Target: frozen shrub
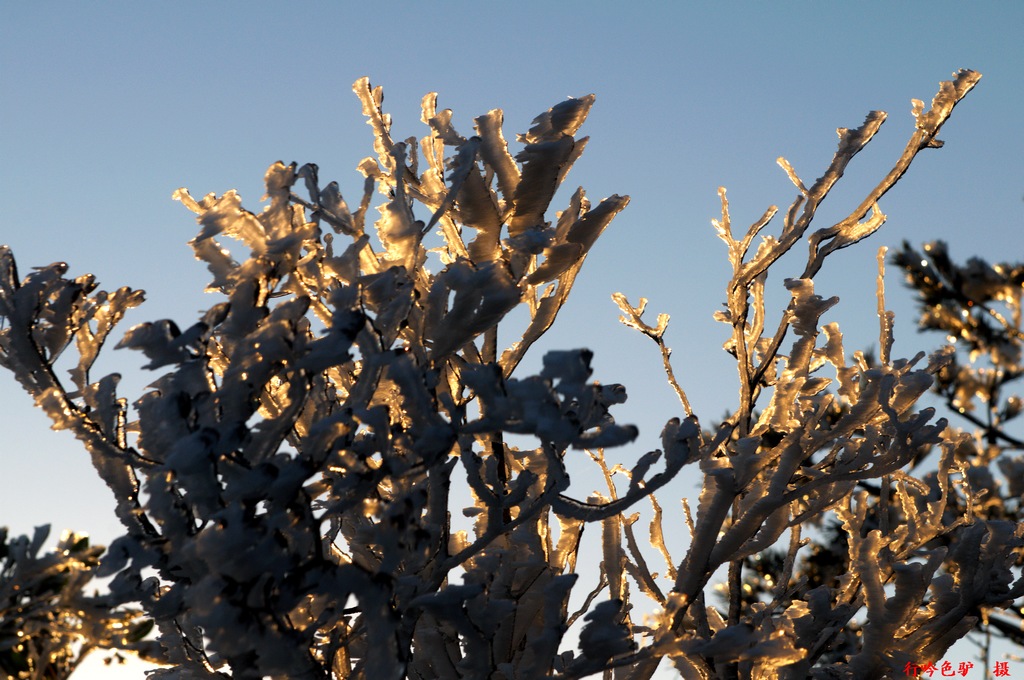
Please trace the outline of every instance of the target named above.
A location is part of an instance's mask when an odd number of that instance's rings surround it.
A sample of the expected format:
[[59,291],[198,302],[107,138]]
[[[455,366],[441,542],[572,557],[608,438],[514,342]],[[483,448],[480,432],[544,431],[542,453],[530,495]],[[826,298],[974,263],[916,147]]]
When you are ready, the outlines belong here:
[[[809,232],[818,206],[886,118],[875,111],[856,130],[839,129],[839,148],[824,174],[808,188],[784,159],[779,161],[799,191],[777,236],[758,236],[777,213],[772,207],[737,239],[723,189],[719,230],[734,270],[719,319],[732,329],[725,349],[738,359],[739,399],[728,420],[703,429],[670,369],[664,314],[651,327],[643,318],[645,304],[615,295],[625,322],[657,343],[683,411],[631,470],[607,467],[602,449],[632,442],[639,432],[611,417],[625,388],[592,382],[589,350],[550,352],[539,376],[520,376],[515,368],[560,311],[594,242],[629,200],[616,194],[593,205],[580,188],[550,221],[550,202],[587,141],[577,137],[594,97],[565,100],[537,118],[511,155],[498,109],[475,119],[475,136],[459,134],[432,94],[422,100],[423,139],[393,140],[380,89],[361,79],[354,85],[373,133],[375,156],[358,164],[366,182],[357,203],[347,204],[335,182],[321,187],[316,166],[273,164],[266,173],[266,207],[249,213],[235,192],[195,199],[184,189],[174,195],[198,216],[200,232],[190,244],[223,298],[188,327],[164,319],[131,328],[117,346],[141,351],[160,376],[132,408],[116,394],[117,376],[92,377],[96,355],[126,311],[143,300],[139,291],[101,292],[91,277],[68,278],[62,263],[19,277],[10,250],[0,250],[0,358],[58,427],[74,430],[117,499],[117,512],[126,530],[99,567],[118,601],[135,601],[155,622],[165,665],[156,678],[576,678],[594,674],[648,679],[666,656],[684,677],[882,677],[909,662],[935,660],[973,625],[974,611],[1010,602],[1024,587],[1010,573],[1011,552],[1021,544],[1016,524],[981,519],[962,509],[976,498],[945,422],[914,404],[951,360],[948,353],[891,358],[891,320],[879,285],[880,353],[877,364],[846,356],[838,326],[823,320],[837,299],[819,297],[812,281],[829,254],[872,235],[885,221],[877,203],[924,148],[939,147],[937,132],[980,76],[964,70],[942,86],[929,108],[914,100],[915,130],[893,169],[840,223]],[[689,464],[704,474],[687,554],[674,560],[662,539],[662,511],[653,494]],[[792,300],[772,331],[762,295],[769,269],[807,235],[811,246],[803,273],[786,281]],[[789,546],[759,598],[745,598],[744,561],[763,556],[786,535]],[[571,488],[564,458],[571,449],[585,449],[608,481],[601,493]],[[843,543],[831,554],[839,570],[809,548],[801,527],[831,517]],[[603,559],[596,574],[577,565],[585,525],[598,525]],[[922,451],[941,449],[938,473],[927,483],[905,472]],[[521,304],[528,318],[509,347],[499,346],[497,330]],[[728,569],[723,612],[705,601],[705,589],[720,566]],[[80,359],[67,384],[52,371],[53,361],[73,343]],[[639,541],[633,529],[640,505],[654,509],[649,541]],[[638,594],[660,607],[643,625],[635,607]],[[537,448],[510,445],[504,434],[532,435]],[[586,580],[582,609],[570,612],[570,596]],[[472,531],[455,530],[452,512],[471,518]],[[579,650],[569,651],[563,637],[578,625]],[[244,258],[224,246],[224,238],[238,240]],[[665,577],[648,565],[664,559]]]

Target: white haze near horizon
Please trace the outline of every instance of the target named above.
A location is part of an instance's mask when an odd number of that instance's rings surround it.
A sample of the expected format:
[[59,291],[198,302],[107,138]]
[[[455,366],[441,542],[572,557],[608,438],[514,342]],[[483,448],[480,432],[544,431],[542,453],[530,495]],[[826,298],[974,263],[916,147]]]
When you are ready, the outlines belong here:
[[[505,9],[494,3],[392,3],[387,6],[303,1],[282,6],[235,1],[215,3],[3,3],[0,14],[0,243],[11,245],[24,275],[32,266],[65,260],[74,274],[93,272],[106,289],[126,285],[147,290],[148,303],[130,315],[125,326],[164,317],[188,324],[215,300],[201,292],[207,275],[185,244],[196,232],[191,214],[169,196],[182,185],[197,195],[237,188],[250,209],[258,208],[263,171],[275,160],[318,163],[322,181],[337,180],[349,198],[362,190],[357,161],[372,153],[372,139],[349,85],[363,74],[382,87],[398,138],[421,134],[419,98],[434,90],[461,132],[471,130],[472,118],[498,106],[505,110],[506,138],[527,128],[533,116],[568,96],[596,93],[598,100],[583,130],[592,140],[565,185],[586,187],[592,200],[618,192],[633,200],[596,245],[557,324],[520,370],[535,370],[545,349],[587,346],[595,351],[595,380],[625,383],[631,397],[616,416],[641,428],[639,442],[608,454],[625,462],[656,446],[662,424],[681,410],[662,376],[656,347],[619,324],[611,293],[650,298],[650,313],[668,312],[676,373],[705,424],[719,418],[735,400],[735,367],[720,348],[727,334],[710,316],[722,305],[728,273],[725,251],[709,224],[718,214],[717,186],[728,187],[735,229],[744,228],[771,204],[787,206],[795,191],[774,159],[784,155],[807,182],[821,174],[835,149],[835,127],[856,127],[872,108],[888,111],[890,119],[818,213],[821,224],[844,215],[891,165],[912,129],[910,98],[929,100],[957,68],[977,69],[985,76],[944,128],[945,149],[925,152],[881,206],[890,219],[879,235],[833,257],[817,280],[817,293],[842,299],[827,319],[840,321],[849,351],[876,343],[875,254],[878,246],[945,238],[956,259],[1024,260],[1021,236],[1024,143],[1018,131],[1024,104],[1024,4],[902,3],[707,3],[524,2]],[[21,534],[43,523],[87,532],[105,545],[119,534],[111,496],[93,472],[87,456],[67,433],[53,433],[9,374],[0,378],[0,523]],[[942,338],[915,334],[913,300],[890,270],[887,303],[897,314],[896,357],[937,346]],[[142,372],[136,354],[110,351],[98,370],[123,372],[122,395],[134,399],[155,375]],[[109,669],[96,656],[74,678],[141,678],[141,664]],[[781,277],[798,274],[798,256],[784,260],[767,286],[776,316],[786,303]],[[694,496],[697,480],[692,473],[661,495],[664,507],[675,508],[671,494]],[[945,658],[955,663],[972,659],[976,649],[962,641]],[[667,519],[669,541],[684,542],[682,521]],[[597,482],[581,476],[575,495],[585,496]]]

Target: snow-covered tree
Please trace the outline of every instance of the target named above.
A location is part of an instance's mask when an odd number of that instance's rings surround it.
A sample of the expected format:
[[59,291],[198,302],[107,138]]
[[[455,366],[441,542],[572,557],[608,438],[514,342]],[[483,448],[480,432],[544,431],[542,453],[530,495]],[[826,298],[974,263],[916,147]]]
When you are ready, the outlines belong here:
[[[811,231],[817,208],[886,118],[873,111],[857,129],[840,128],[838,150],[823,175],[808,187],[785,160],[779,162],[798,190],[777,236],[759,235],[777,213],[773,206],[737,238],[724,192],[718,229],[734,271],[719,318],[732,329],[724,348],[737,359],[739,400],[726,421],[702,428],[671,368],[664,314],[649,326],[643,308],[616,294],[623,321],[657,343],[682,412],[664,426],[658,446],[628,469],[607,466],[602,450],[635,440],[637,429],[614,421],[611,409],[627,397],[623,386],[592,383],[589,350],[549,352],[538,376],[515,371],[527,351],[553,325],[593,244],[629,199],[616,194],[593,205],[580,188],[551,220],[550,202],[588,140],[576,136],[595,98],[566,100],[537,117],[512,156],[497,109],[475,119],[475,136],[461,135],[431,93],[422,102],[423,139],[394,140],[380,89],[361,79],[354,87],[373,132],[375,155],[357,166],[366,179],[357,204],[348,205],[335,182],[321,186],[316,165],[273,164],[266,173],[266,206],[250,213],[235,192],[195,199],[183,189],[174,196],[198,215],[199,233],[190,243],[223,298],[188,327],[164,319],[130,328],[117,346],[141,351],[160,375],[132,406],[117,394],[118,375],[92,376],[96,356],[126,312],[143,301],[140,290],[101,291],[91,276],[69,278],[62,262],[20,278],[9,249],[0,250],[0,359],[59,428],[73,430],[114,495],[126,534],[112,544],[100,567],[116,603],[136,602],[154,622],[167,678],[576,678],[593,675],[648,679],[665,657],[686,677],[882,677],[937,658],[972,626],[974,612],[1009,603],[1024,591],[1009,569],[1022,532],[1011,522],[978,517],[967,509],[978,500],[945,423],[915,403],[951,359],[948,352],[899,360],[890,356],[892,320],[879,283],[880,353],[875,364],[858,352],[848,362],[838,325],[823,320],[837,299],[816,295],[813,279],[829,255],[876,232],[885,219],[877,203],[925,148],[939,147],[938,130],[981,76],[964,70],[942,85],[929,108],[914,100],[914,132],[890,173],[842,221]],[[694,514],[683,500],[691,540],[685,556],[673,559],[663,538],[663,509],[653,494],[689,465],[704,477]],[[763,295],[768,270],[807,235],[811,246],[803,272],[785,282],[792,299],[772,330]],[[841,572],[819,571],[803,528],[832,519],[842,532]],[[771,585],[757,598],[745,597],[744,564],[782,541],[789,543]],[[574,488],[566,465],[571,448],[585,450],[608,482],[601,492]],[[598,571],[577,564],[584,527],[598,525],[603,559]],[[932,448],[940,450],[937,474],[918,480],[905,470]],[[724,611],[706,601],[705,592],[718,569],[728,569]],[[79,359],[65,381],[52,365],[72,344]],[[640,506],[653,512],[648,541],[635,535]],[[659,613],[639,622],[639,600],[652,600]],[[508,434],[532,436],[536,448],[513,444]],[[580,629],[576,651],[564,639],[571,627]],[[501,338],[518,322],[515,342],[503,348]],[[469,517],[471,530],[458,530],[453,513]]]
[[[0,669],[7,677],[55,680],[69,677],[86,655],[96,649],[128,651],[150,659],[160,652],[155,642],[144,640],[154,624],[136,608],[123,607],[110,595],[88,594],[84,591],[95,575],[104,548],[91,545],[87,537],[65,531],[53,551],[40,553],[49,533],[49,527],[38,527],[32,536],[8,537],[6,529],[0,528]],[[109,659],[116,660],[121,652],[115,652]]]
[[[957,430],[949,434],[959,442],[955,452],[978,493],[971,510],[978,519],[1021,521],[1024,498],[1024,442],[1012,421],[1019,417],[1024,407],[1019,391],[1024,372],[1021,298],[1024,287],[1024,264],[1008,262],[990,264],[980,257],[972,257],[963,265],[953,262],[945,243],[938,241],[925,244],[919,251],[906,242],[891,260],[905,272],[908,286],[918,294],[920,311],[919,330],[941,332],[955,352],[950,363],[937,374],[933,390],[940,396],[958,425],[966,425],[966,431]],[[1024,646],[1024,610],[1018,604],[996,611],[985,611],[979,618],[979,628]],[[1021,566],[1021,556],[1018,552],[1016,565]]]

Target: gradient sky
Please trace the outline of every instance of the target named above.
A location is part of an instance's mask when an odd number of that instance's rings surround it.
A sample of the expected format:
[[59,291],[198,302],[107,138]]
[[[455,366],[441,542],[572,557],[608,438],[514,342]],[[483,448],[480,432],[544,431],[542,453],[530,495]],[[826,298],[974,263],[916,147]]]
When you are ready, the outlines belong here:
[[[835,127],[856,127],[873,108],[888,111],[890,119],[819,211],[818,228],[844,216],[891,166],[913,129],[909,99],[931,100],[939,83],[961,67],[985,75],[943,130],[944,149],[923,152],[902,182],[880,204],[890,220],[875,237],[830,259],[817,279],[817,292],[843,300],[825,319],[840,321],[849,351],[877,343],[874,260],[878,246],[946,239],[956,259],[1023,260],[1024,142],[1019,132],[1024,101],[1024,3],[621,3],[591,2],[492,3],[190,2],[164,3],[1,3],[0,21],[0,242],[12,246],[23,274],[33,266],[66,260],[73,274],[94,273],[106,289],[126,285],[147,290],[148,303],[127,318],[128,325],[165,317],[187,325],[215,299],[202,293],[207,273],[185,244],[197,232],[192,214],[170,197],[182,185],[197,195],[237,188],[249,210],[258,210],[263,172],[275,160],[318,163],[322,182],[337,180],[350,200],[362,190],[356,164],[372,152],[372,139],[350,85],[364,74],[383,88],[396,139],[424,133],[418,102],[426,92],[439,92],[439,108],[453,108],[457,130],[469,132],[474,116],[503,107],[508,140],[528,128],[532,117],[567,97],[595,93],[598,100],[582,132],[592,139],[565,186],[584,186],[593,200],[618,192],[633,201],[598,241],[557,324],[520,370],[536,370],[544,348],[593,348],[596,380],[625,383],[631,396],[617,416],[642,428],[637,444],[613,453],[624,462],[655,446],[663,423],[681,411],[661,373],[655,345],[619,324],[611,293],[650,298],[649,312],[672,314],[667,340],[674,349],[676,372],[703,423],[717,419],[736,401],[735,368],[721,348],[728,329],[710,318],[722,304],[729,273],[724,248],[709,223],[719,212],[717,186],[728,187],[735,230],[742,230],[771,204],[787,207],[796,192],[774,159],[785,155],[808,185],[822,173],[836,148]],[[111,496],[92,471],[87,456],[67,433],[53,433],[8,373],[0,377],[0,521],[17,534],[44,522],[88,532],[104,544],[119,534]],[[913,299],[890,270],[887,301],[897,314],[895,357],[935,347],[942,339],[915,333]],[[134,399],[155,375],[142,373],[137,354],[118,351],[97,368],[124,373],[122,395]],[[782,278],[800,274],[803,248],[774,268],[768,286],[775,321],[787,302]],[[695,477],[674,486],[677,494],[694,495]],[[960,645],[946,658],[967,661],[971,648]]]

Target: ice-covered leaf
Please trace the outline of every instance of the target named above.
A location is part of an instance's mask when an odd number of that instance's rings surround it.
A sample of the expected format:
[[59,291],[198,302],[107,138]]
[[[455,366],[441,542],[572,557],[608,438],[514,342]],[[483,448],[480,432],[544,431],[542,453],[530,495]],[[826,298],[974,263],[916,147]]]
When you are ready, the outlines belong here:
[[151,361],[143,367],[153,369],[170,364],[176,364],[188,360],[190,356],[185,346],[177,340],[181,337],[181,332],[173,321],[165,319],[157,322],[147,322],[133,327],[126,332],[124,337],[115,347],[119,349],[123,348],[140,350]]
[[596,605],[590,613],[585,616],[586,623],[580,635],[579,647],[583,655],[582,659],[591,664],[595,661],[599,663],[634,650],[636,646],[627,628],[622,621],[622,600],[606,600]]
[[215,201],[201,215],[199,219],[201,229],[195,240],[199,241],[212,238],[222,233],[240,240],[251,249],[254,254],[261,254],[265,252],[267,236],[263,226],[254,214],[242,208],[240,196],[232,189]]
[[565,164],[569,162],[575,143],[571,136],[564,136],[555,140],[529,144],[515,157],[522,165],[522,176],[516,188],[514,200],[515,208],[509,228],[509,235],[514,237],[527,230],[544,227],[544,215],[558,187],[558,181]]
[[506,203],[510,203],[513,199],[520,177],[519,169],[509,152],[502,132],[503,112],[499,109],[493,109],[486,114],[475,119],[475,126],[481,140],[480,153],[482,158],[487,165],[494,170],[498,181],[498,186]]
[[528,133],[519,136],[522,142],[534,143],[560,139],[564,135],[574,135],[581,127],[589,113],[595,101],[595,95],[590,94],[580,98],[570,98],[553,106],[546,112],[539,115],[533,120],[533,124]]

